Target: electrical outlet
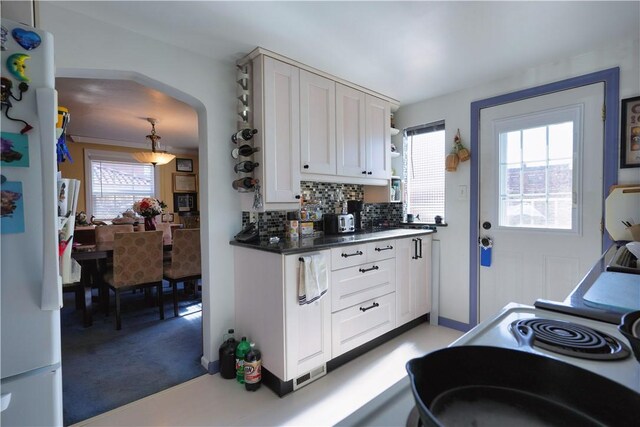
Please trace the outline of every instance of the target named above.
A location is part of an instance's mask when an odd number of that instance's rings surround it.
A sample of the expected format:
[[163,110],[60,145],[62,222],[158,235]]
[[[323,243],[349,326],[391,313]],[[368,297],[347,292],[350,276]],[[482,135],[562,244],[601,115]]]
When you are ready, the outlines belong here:
[[250,223],[255,222],[257,222],[257,213],[252,211],[250,211],[249,214],[249,221]]
[[468,187],[465,185],[459,185],[458,188],[458,200],[467,200],[468,196]]

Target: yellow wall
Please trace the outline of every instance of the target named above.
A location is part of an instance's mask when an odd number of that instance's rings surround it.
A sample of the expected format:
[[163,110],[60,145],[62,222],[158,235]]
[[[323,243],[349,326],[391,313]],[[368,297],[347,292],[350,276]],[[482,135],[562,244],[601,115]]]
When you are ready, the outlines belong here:
[[[68,142],[67,145],[74,163],[68,162],[68,160],[58,165],[63,178],[72,178],[80,180],[82,183],[78,201],[77,211],[86,211],[86,202],[85,198],[86,192],[84,170],[84,149],[133,153],[142,150],[133,148],[96,144],[92,144],[76,142]],[[166,212],[174,212],[172,184],[172,174],[176,172],[175,159],[168,164],[156,167],[160,169],[159,184],[159,188],[160,200],[164,201],[167,205]],[[193,160],[193,172],[197,177],[199,170],[198,159],[198,155],[182,154],[178,154],[177,157],[182,158],[188,158]],[[198,195],[198,209],[200,209],[199,193]],[[178,222],[177,214],[174,221]]]

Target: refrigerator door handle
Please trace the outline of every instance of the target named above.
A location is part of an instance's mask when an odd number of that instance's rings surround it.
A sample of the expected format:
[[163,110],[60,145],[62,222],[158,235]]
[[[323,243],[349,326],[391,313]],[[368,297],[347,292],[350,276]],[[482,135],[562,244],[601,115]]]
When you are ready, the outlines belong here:
[[57,173],[56,162],[56,143],[55,128],[57,120],[57,93],[54,88],[43,87],[36,89],[36,100],[42,160],[43,209],[44,229],[43,242],[43,263],[42,296],[41,306],[42,310],[59,310],[62,305],[62,280],[59,273],[58,243],[57,186],[55,177]]
[[6,410],[10,404],[11,400],[11,393],[2,393],[0,397],[0,412],[2,412]]

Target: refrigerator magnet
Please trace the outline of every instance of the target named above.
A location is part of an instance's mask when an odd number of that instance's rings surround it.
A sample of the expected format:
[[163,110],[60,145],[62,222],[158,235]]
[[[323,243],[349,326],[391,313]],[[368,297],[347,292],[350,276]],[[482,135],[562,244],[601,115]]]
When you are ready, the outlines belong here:
[[29,82],[30,80],[26,74],[27,66],[25,62],[31,58],[30,55],[22,53],[16,53],[11,55],[7,58],[6,65],[9,72],[18,80],[24,82]]
[[29,85],[25,82],[21,82],[18,87],[20,93],[19,97],[14,96],[12,90],[13,86],[13,82],[7,78],[2,77],[0,86],[1,92],[1,107],[5,112],[5,117],[10,120],[23,123],[24,127],[19,133],[24,134],[33,128],[26,121],[16,118],[14,118],[9,115],[9,110],[13,107],[12,99],[18,102],[22,100],[24,92],[25,92],[29,89]]
[[8,30],[3,26],[1,26],[0,29],[0,47],[2,51],[5,51],[6,49],[5,44],[7,40],[8,32]]
[[28,135],[5,132],[0,132],[1,150],[1,160],[0,165],[3,167],[29,167]]
[[0,188],[0,197],[1,201],[0,212],[0,234],[14,234],[25,232],[24,217],[24,206],[23,199],[22,182],[16,181],[5,181]]
[[41,37],[35,32],[27,30],[20,28],[14,28],[12,31],[12,36],[20,46],[26,50],[32,50],[38,47],[41,43]]

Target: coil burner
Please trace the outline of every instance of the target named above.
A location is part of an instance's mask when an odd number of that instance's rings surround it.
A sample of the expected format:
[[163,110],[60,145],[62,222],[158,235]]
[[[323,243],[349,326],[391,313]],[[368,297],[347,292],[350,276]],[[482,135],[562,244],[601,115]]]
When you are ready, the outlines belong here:
[[628,358],[631,352],[626,345],[616,338],[592,328],[578,324],[565,321],[540,318],[530,318],[516,321],[510,325],[514,334],[513,328],[521,328],[526,325],[533,331],[534,339],[533,345],[555,353],[579,358],[595,360],[618,360]]

